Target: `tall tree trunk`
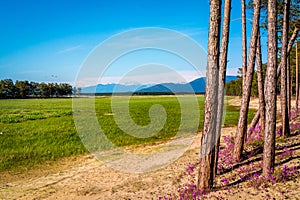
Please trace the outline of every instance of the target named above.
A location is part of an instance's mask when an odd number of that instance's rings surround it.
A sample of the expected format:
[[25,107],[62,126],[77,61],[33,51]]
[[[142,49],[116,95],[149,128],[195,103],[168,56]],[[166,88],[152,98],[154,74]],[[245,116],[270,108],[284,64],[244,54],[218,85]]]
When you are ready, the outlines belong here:
[[259,34],[257,46],[257,61],[257,80],[258,84],[259,102],[259,112],[261,117],[260,118],[261,133],[264,134],[265,118],[265,107],[264,90],[263,78],[262,65],[262,59],[261,48],[261,44],[260,40],[261,40],[260,34]]
[[[259,108],[256,112],[256,113],[251,122],[247,131],[247,135],[250,135],[252,132],[252,128],[254,128],[256,126],[260,119],[260,111]],[[266,88],[265,86],[264,89]],[[266,81],[265,82],[266,84]]]
[[276,0],[268,0],[268,56],[267,69],[265,98],[266,102],[266,114],[265,129],[264,140],[263,163],[263,175],[267,176],[269,172],[273,170],[275,161],[275,141],[276,119],[276,85],[277,53],[277,34],[276,29],[277,19]]
[[244,89],[245,80],[246,82],[247,65],[247,40],[246,23],[246,5],[245,0],[241,0],[242,12],[242,86]]
[[299,72],[298,57],[298,41],[296,41],[296,106],[295,106],[298,113],[299,109]]
[[224,90],[226,74],[227,63],[228,45],[229,38],[230,24],[231,2],[231,0],[225,0],[224,9],[224,15],[222,33],[222,39],[221,48],[220,59],[219,80],[218,98],[219,102],[218,104],[217,119],[216,134],[217,132],[216,138],[217,144],[216,142],[215,151],[215,160],[214,167],[215,175],[217,172],[218,156],[219,150],[220,138],[222,126],[223,111],[224,103]]
[[[297,37],[299,29],[298,27],[295,27],[291,37],[289,41],[287,49],[288,49],[287,51],[287,55],[288,57],[292,49],[294,43]],[[278,65],[277,70],[277,77],[279,77],[281,72],[281,65]]]
[[[288,53],[287,53],[289,57],[289,55],[292,49],[292,45],[293,45],[297,36],[299,30],[296,26],[291,37],[289,41],[288,48]],[[252,134],[250,133],[252,132],[251,127],[255,127],[260,118],[259,110],[258,110],[255,115],[255,116],[252,121],[249,129],[248,130],[248,134]],[[281,70],[279,69],[281,68],[280,65],[278,65],[277,70],[277,76],[275,77],[279,77],[280,73]],[[266,90],[266,81],[267,81],[265,78],[265,85],[264,89]],[[300,93],[299,94],[300,96]]]
[[287,85],[287,50],[288,40],[289,20],[289,14],[290,0],[285,0],[284,7],[283,30],[282,28],[282,42],[281,59],[280,63],[281,69],[281,85],[280,90],[281,104],[282,125],[282,133],[284,137],[286,137],[290,135],[289,122],[288,103],[287,98],[288,98]]
[[215,143],[215,139],[217,120],[218,97],[217,92],[218,92],[219,70],[219,54],[220,32],[221,0],[210,0],[210,20],[209,25],[208,48],[208,59],[207,63],[206,84],[205,111],[204,119],[203,130],[201,141],[200,154],[200,164],[198,182],[198,189],[209,189],[213,187],[214,173],[215,151],[214,147]]
[[287,95],[287,52],[288,38],[289,22],[289,18],[290,0],[285,0],[284,7],[283,19],[282,36],[281,58],[280,64],[281,68],[281,72],[280,91],[281,114],[282,124],[282,135],[285,137],[289,136],[290,134],[289,119]]
[[287,88],[288,96],[287,94],[288,108],[288,113],[292,112],[291,111],[291,104],[292,92],[291,83],[290,66],[290,56],[288,56],[287,61]]
[[244,86],[243,85],[242,101],[240,109],[240,113],[237,130],[235,141],[235,144],[234,151],[233,155],[236,160],[240,160],[241,158],[242,153],[244,144],[244,141],[247,129],[247,121],[249,106],[251,91],[252,82],[253,78],[253,74],[255,63],[257,44],[259,26],[260,8],[260,0],[254,0],[254,9],[253,20],[251,37],[249,54],[248,61],[247,71],[246,76],[246,80]]

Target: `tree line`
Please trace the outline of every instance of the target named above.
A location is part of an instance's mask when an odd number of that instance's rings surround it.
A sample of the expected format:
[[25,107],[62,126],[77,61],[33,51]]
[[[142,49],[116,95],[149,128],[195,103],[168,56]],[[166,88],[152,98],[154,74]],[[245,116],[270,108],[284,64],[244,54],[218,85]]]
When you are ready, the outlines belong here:
[[[297,72],[296,65],[297,67],[296,58],[296,45],[294,45],[290,53],[289,58],[290,73],[289,80],[291,84],[290,85],[289,91],[293,97],[294,96],[295,96],[297,92],[297,85],[296,83],[298,78],[297,76]],[[242,68],[239,68],[237,73],[238,73],[237,79],[226,83],[225,86],[225,91],[226,95],[231,96],[242,96],[242,81],[243,83],[242,77],[243,79],[242,72]],[[254,71],[252,83],[251,88],[251,96],[256,97],[258,97],[259,93],[258,88],[258,76],[257,71],[258,70]],[[265,81],[266,71],[267,67],[267,63],[262,64],[262,80]],[[277,94],[280,94],[280,80],[278,80],[277,83]],[[299,47],[300,43],[298,40],[298,45]],[[278,60],[279,64],[280,62],[280,57]]]
[[20,98],[39,97],[43,98],[56,97],[63,97],[71,95],[73,93],[73,89],[71,85],[67,83],[47,83],[41,82],[43,83],[34,82],[30,82],[26,80],[24,81],[18,81],[18,80],[14,82],[10,79],[3,79],[5,80],[0,80],[0,98],[4,99],[9,98]]
[[[275,159],[275,141],[277,117],[281,117],[282,131],[283,137],[290,137],[290,132],[289,125],[290,119],[292,91],[296,96],[296,102],[295,109],[299,112],[299,79],[298,52],[296,39],[297,39],[300,26],[300,0],[249,0],[247,5],[246,0],[241,0],[242,42],[242,65],[240,71],[240,77],[235,81],[230,82],[225,87],[225,80],[227,57],[227,52],[229,39],[231,6],[231,0],[210,0],[210,10],[208,42],[208,58],[206,76],[206,86],[203,130],[201,140],[198,180],[197,187],[202,190],[210,190],[214,185],[214,180],[217,172],[218,156],[220,140],[222,116],[224,103],[224,88],[228,94],[242,96],[241,101],[240,112],[234,142],[233,158],[237,164],[247,158],[244,155],[244,142],[249,134],[252,134],[250,129],[259,125],[261,126],[260,132],[264,138],[263,146],[262,171],[262,176],[266,176],[274,173]],[[259,108],[250,125],[247,124],[249,105],[251,95],[258,96],[259,100]],[[267,63],[262,64],[261,37],[262,34],[267,34]],[[247,19],[251,21],[251,33],[249,44],[247,41]],[[279,93],[281,111],[279,115],[276,109],[277,97]],[[246,8],[252,12],[252,20],[247,15]],[[295,64],[294,73],[290,67]],[[295,54],[292,53],[292,49],[295,49]]]

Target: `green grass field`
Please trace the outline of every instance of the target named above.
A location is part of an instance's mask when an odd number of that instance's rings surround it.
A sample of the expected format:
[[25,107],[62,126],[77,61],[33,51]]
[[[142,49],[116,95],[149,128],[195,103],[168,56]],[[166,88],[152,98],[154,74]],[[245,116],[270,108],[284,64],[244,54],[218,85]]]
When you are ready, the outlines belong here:
[[[12,100],[0,100],[0,171],[11,169],[21,166],[30,167],[42,162],[55,160],[64,157],[81,154],[87,152],[77,133],[73,119],[72,104],[72,99],[16,99]],[[111,97],[96,98],[95,104],[97,117],[99,122],[107,137],[117,146],[123,146],[143,144],[151,144],[168,140],[177,133],[181,118],[180,107],[176,98],[169,96],[161,96],[159,97],[131,97],[129,105],[130,115],[136,123],[142,126],[147,125],[150,121],[148,110],[153,104],[161,104],[165,108],[167,115],[167,119],[162,129],[154,136],[147,138],[138,138],[128,135],[121,130],[117,125],[112,114],[111,101]],[[229,126],[236,125],[239,114],[239,108],[227,105],[224,125]],[[200,120],[198,130],[202,128],[204,96],[198,96],[200,112]],[[189,120],[186,120],[184,130],[189,131]],[[249,111],[249,119],[253,117],[255,111]],[[122,96],[119,101],[122,102]]]

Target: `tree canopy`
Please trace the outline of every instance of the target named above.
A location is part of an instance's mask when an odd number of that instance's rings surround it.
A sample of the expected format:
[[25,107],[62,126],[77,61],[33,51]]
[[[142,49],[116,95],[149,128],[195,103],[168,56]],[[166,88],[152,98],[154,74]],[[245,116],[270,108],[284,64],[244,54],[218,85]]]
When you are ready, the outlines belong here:
[[5,80],[0,80],[0,98],[18,98],[39,97],[47,98],[50,97],[61,97],[70,95],[73,93],[73,89],[71,85],[66,83],[46,83],[30,82],[26,80],[24,81],[18,81],[18,79],[15,83],[10,79],[3,79]]

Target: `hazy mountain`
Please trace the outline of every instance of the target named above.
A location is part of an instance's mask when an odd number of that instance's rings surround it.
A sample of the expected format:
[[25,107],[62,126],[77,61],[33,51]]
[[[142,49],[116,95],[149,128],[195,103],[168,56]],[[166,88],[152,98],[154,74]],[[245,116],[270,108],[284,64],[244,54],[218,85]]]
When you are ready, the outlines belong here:
[[226,76],[225,82],[227,82],[225,83],[229,82],[233,80],[236,80],[237,78],[237,76]]
[[[190,82],[181,84],[179,83],[163,83],[150,86],[148,85],[132,85],[110,84],[98,84],[97,86],[93,86],[82,88],[81,93],[124,93],[129,92],[150,93],[168,93],[172,92],[177,93],[204,93],[205,91],[205,82],[206,78],[205,77],[201,77]],[[236,76],[227,76],[226,78],[226,82],[228,82],[232,80],[236,80]]]
[[205,92],[205,78],[198,78],[198,79],[191,81],[193,82],[183,84],[167,83],[158,84],[153,86],[141,89],[136,92],[147,93],[171,93],[169,92],[178,93],[184,93],[184,92],[188,93],[192,93],[196,92],[197,93],[201,93]]
[[148,85],[130,85],[112,84],[99,84],[96,86],[91,86],[82,88],[81,93],[122,93],[131,92],[142,89],[150,86]]

